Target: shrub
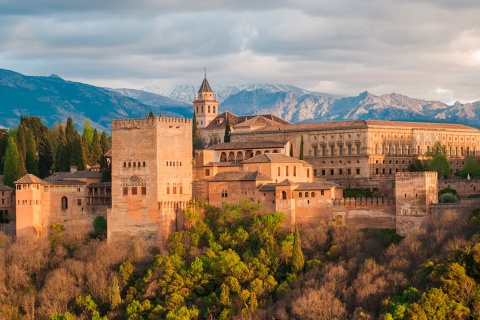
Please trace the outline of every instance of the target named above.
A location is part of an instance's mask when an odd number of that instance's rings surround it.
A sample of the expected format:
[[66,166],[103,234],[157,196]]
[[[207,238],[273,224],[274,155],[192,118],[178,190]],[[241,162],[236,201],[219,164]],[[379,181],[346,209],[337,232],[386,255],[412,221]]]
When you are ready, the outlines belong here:
[[443,194],[450,193],[455,195],[456,196],[457,196],[457,192],[456,190],[449,187],[448,187],[446,188],[445,188],[439,191],[438,194],[440,197]]
[[456,195],[451,193],[445,193],[439,196],[439,203],[454,203],[458,201],[458,199]]
[[107,227],[107,223],[106,219],[102,216],[99,215],[94,219],[93,224],[94,228],[94,232],[95,236],[99,237],[100,236],[104,236],[106,235]]

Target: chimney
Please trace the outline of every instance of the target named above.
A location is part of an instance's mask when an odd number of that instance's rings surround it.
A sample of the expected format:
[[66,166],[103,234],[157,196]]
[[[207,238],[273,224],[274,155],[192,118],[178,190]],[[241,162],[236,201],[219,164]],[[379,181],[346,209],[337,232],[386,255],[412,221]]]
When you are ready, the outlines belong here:
[[77,166],[70,166],[70,173],[78,172],[77,171]]

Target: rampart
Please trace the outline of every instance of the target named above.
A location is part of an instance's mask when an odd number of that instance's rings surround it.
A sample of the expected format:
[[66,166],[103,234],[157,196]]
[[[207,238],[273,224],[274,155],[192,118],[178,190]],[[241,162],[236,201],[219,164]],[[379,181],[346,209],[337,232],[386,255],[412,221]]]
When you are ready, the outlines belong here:
[[458,195],[462,197],[465,197],[472,194],[480,194],[480,179],[473,179],[469,180],[464,178],[462,179],[439,179],[439,190],[446,188],[451,188],[456,190]]
[[138,129],[144,127],[149,127],[156,123],[154,122],[163,123],[167,123],[176,124],[174,123],[183,124],[189,124],[193,123],[191,119],[182,118],[164,117],[145,117],[147,118],[123,119],[118,119],[112,120],[112,130],[125,129]]

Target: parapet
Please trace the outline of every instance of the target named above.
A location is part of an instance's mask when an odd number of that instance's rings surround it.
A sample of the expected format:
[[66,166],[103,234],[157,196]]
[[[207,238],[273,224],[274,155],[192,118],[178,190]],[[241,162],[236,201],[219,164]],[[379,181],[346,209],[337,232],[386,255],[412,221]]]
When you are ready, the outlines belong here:
[[437,172],[429,171],[425,171],[427,172],[399,172],[395,173],[395,180],[397,181],[414,179],[419,178],[432,178],[436,179],[438,176]]
[[164,117],[158,116],[160,117],[131,118],[129,119],[118,119],[112,120],[112,130],[133,129],[137,128],[138,129],[144,127],[151,127],[158,123],[176,123],[191,124],[193,120],[184,118]]

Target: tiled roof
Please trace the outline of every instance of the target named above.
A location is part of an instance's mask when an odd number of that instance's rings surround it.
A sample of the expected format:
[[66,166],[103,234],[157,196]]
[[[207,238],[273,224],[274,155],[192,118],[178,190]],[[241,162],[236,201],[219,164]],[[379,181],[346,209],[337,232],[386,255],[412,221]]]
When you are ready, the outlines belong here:
[[219,173],[213,177],[210,181],[271,181],[272,179],[262,173],[258,171],[247,172],[239,171],[225,171],[227,172],[223,172]]
[[264,184],[258,189],[261,191],[275,191],[276,185],[275,183],[266,183],[268,184]]
[[105,157],[110,157],[111,159],[112,155],[112,149],[110,149],[105,153]]
[[48,182],[49,184],[54,185],[85,185],[86,183],[87,182],[76,180],[55,180],[57,181],[52,181]]
[[275,153],[267,153],[269,154],[264,154],[260,155],[244,160],[243,163],[302,163],[306,165],[307,166],[312,166],[312,165],[306,162],[283,154]]
[[333,187],[342,187],[339,185],[334,183],[328,182],[303,182],[299,183],[299,187],[296,188],[295,191],[299,191],[316,190],[325,190],[329,189]]
[[241,142],[227,142],[214,145],[207,148],[207,150],[228,150],[249,149],[253,149],[276,148],[281,148],[286,146],[286,142],[278,141],[265,141],[257,140],[259,141]]
[[38,184],[44,184],[45,182],[39,178],[32,174],[27,174],[13,183],[18,184],[31,184],[33,183]]
[[205,167],[224,167],[239,166],[243,163],[240,162],[210,162],[206,164]]
[[11,187],[1,184],[0,185],[0,191],[12,191],[13,189]]
[[111,188],[111,182],[101,182],[97,183],[92,183],[87,186],[89,188]]
[[298,185],[298,183],[296,183],[288,179],[286,179],[276,184],[278,186],[285,186]]
[[263,127],[279,124],[275,121],[267,118],[263,116],[254,116],[254,117],[238,124],[234,126],[234,128],[251,127],[259,127],[261,126]]
[[43,179],[45,181],[49,182],[61,180],[71,179],[75,179],[96,178],[101,178],[102,174],[100,171],[77,171],[75,172],[58,172],[50,176]]
[[204,130],[216,130],[225,129],[226,118],[228,117],[229,123],[231,127],[235,127],[235,126],[244,122],[250,119],[260,116],[266,120],[272,121],[271,125],[279,124],[280,125],[286,125],[291,123],[272,114],[256,115],[252,115],[238,116],[228,111],[225,111],[216,116]]
[[206,75],[202,83],[198,92],[198,93],[207,92],[213,92],[210,86],[206,77]]
[[478,132],[478,129],[460,124],[439,123],[417,122],[390,121],[388,120],[354,120],[352,121],[342,121],[320,122],[297,124],[273,125],[258,130],[255,132],[276,132],[280,131],[285,132],[311,131],[322,130],[349,129],[353,129],[373,127],[378,126],[395,128],[396,127],[419,129],[436,129],[440,130],[445,129],[451,129],[473,131]]

